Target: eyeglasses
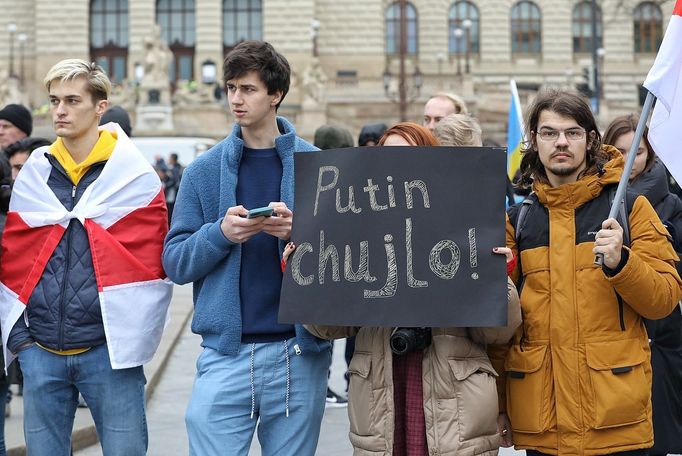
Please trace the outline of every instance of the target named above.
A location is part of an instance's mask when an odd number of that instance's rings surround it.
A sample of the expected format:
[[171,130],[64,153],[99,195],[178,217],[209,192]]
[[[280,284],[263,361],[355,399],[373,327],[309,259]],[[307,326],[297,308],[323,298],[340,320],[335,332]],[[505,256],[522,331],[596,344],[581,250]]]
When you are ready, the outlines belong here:
[[563,132],[565,137],[569,141],[578,141],[584,139],[586,135],[586,130],[579,128],[570,128],[572,129],[561,130],[547,129],[543,129],[536,133],[542,141],[555,141],[559,139],[561,133]]

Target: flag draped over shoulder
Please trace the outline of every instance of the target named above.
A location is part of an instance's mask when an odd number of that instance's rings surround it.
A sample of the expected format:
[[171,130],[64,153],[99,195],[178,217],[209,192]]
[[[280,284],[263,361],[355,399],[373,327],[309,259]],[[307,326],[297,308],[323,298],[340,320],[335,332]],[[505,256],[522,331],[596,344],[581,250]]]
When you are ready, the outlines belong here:
[[86,229],[90,244],[104,327],[112,368],[117,369],[139,366],[151,360],[159,344],[163,330],[169,318],[169,305],[172,293],[172,282],[167,279],[161,263],[163,241],[168,229],[164,194],[157,174],[117,124],[107,124],[104,128],[116,132],[118,139],[113,152],[99,176],[86,190],[72,211],[67,211],[46,183],[53,168],[47,159],[48,147],[40,148],[32,153],[15,182],[2,241],[2,260],[0,264],[0,322],[6,366],[15,358],[6,348],[10,331],[18,319],[22,317],[31,296],[49,260],[72,219],[77,219]]
[[511,98],[508,118],[507,147],[508,155],[507,159],[508,175],[511,181],[520,167],[521,157],[521,151],[523,143],[523,125],[521,112],[522,112],[515,81],[510,81],[511,91]]
[[648,138],[655,152],[662,160],[677,182],[682,182],[682,152],[680,148],[680,131],[682,127],[682,0],[677,0],[672,17],[669,23],[662,43],[654,63],[643,85],[658,98],[650,121]]

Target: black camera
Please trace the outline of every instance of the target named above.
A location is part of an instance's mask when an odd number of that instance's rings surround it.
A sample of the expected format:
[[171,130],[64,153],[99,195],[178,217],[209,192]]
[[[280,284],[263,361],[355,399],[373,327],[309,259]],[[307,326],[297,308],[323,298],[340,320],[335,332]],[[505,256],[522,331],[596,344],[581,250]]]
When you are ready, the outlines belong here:
[[403,355],[416,350],[423,350],[431,344],[432,338],[431,328],[423,328],[398,328],[391,336],[389,342],[392,352],[397,355]]

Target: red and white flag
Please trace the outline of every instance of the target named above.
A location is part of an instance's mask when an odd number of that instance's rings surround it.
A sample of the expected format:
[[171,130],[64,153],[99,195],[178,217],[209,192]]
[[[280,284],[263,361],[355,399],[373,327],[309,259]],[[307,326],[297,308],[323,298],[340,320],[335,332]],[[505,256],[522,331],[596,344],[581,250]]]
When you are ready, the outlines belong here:
[[86,229],[90,244],[104,327],[112,368],[117,369],[139,366],[151,360],[159,344],[163,330],[169,318],[169,305],[172,294],[172,282],[167,279],[161,263],[163,241],[167,231],[167,214],[162,186],[157,174],[117,124],[110,123],[101,128],[116,132],[118,138],[113,152],[99,176],[86,190],[72,211],[67,211],[47,184],[52,167],[47,158],[47,146],[34,151],[22,169],[14,185],[2,243],[2,255],[0,263],[0,322],[6,366],[15,358],[7,349],[8,336],[16,321],[24,316],[29,300],[49,260],[72,219],[77,219]]
[[662,43],[654,63],[643,85],[658,98],[650,121],[648,138],[655,152],[662,160],[678,183],[682,183],[682,153],[680,153],[680,133],[682,129],[682,0],[677,0]]

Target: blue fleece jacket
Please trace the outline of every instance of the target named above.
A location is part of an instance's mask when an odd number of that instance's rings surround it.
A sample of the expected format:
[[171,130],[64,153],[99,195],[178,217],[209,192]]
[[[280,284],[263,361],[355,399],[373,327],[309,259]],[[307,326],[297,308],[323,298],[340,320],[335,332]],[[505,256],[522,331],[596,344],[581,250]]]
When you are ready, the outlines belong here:
[[[192,323],[192,331],[202,336],[203,344],[225,355],[237,354],[241,343],[242,327],[240,300],[241,245],[230,242],[221,231],[220,224],[228,208],[236,205],[236,189],[240,162],[244,144],[239,126],[235,125],[231,134],[208,151],[193,161],[185,170],[175,204],[171,227],[166,239],[163,254],[163,265],[169,278],[179,284],[193,282],[193,292],[195,311]],[[296,136],[294,128],[284,117],[276,117],[281,136],[275,140],[275,146],[282,162],[281,199],[290,209],[294,204],[294,153],[317,150],[314,146]],[[300,325],[295,326],[297,342],[302,352],[319,352],[329,348],[330,343],[314,337]],[[285,243],[280,242],[280,255]]]

